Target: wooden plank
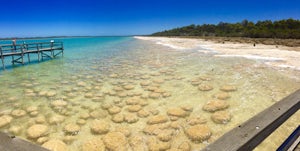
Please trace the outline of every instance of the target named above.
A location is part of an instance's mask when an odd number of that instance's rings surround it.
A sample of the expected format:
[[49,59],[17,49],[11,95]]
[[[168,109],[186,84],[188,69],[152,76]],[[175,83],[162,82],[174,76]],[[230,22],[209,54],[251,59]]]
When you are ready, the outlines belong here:
[[29,142],[19,138],[13,136],[9,136],[7,133],[1,132],[0,133],[0,150],[3,151],[49,151],[49,150],[42,147]]
[[259,144],[276,129],[300,108],[300,89],[293,93],[273,105],[242,124],[223,135],[223,136],[211,144],[206,147],[203,151],[215,151],[219,150],[234,151],[241,151],[252,150]]

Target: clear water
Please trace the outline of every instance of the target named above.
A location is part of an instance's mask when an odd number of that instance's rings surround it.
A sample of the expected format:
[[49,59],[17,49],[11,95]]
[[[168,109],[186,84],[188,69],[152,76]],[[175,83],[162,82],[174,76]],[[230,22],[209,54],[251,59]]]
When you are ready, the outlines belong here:
[[[34,124],[42,124],[48,126],[48,131],[40,137],[46,140],[58,139],[64,142],[69,150],[82,150],[82,145],[94,138],[104,138],[108,133],[96,134],[92,132],[91,125],[95,119],[101,119],[108,123],[110,132],[119,131],[126,129],[126,139],[125,150],[134,150],[131,139],[137,137],[141,138],[140,144],[147,151],[163,144],[169,148],[176,148],[185,141],[190,145],[192,151],[203,148],[230,130],[281,99],[291,93],[300,88],[300,73],[289,69],[274,69],[267,66],[262,62],[238,58],[223,58],[201,53],[195,50],[176,50],[146,41],[137,40],[131,37],[91,37],[89,38],[63,38],[54,40],[64,42],[65,50],[64,57],[23,66],[17,66],[4,71],[0,71],[0,116],[8,115],[14,118],[0,129],[41,145],[45,142],[37,139],[29,139],[27,130]],[[231,113],[231,120],[225,124],[217,124],[211,120],[212,113],[202,109],[207,102],[214,99],[215,94],[222,92],[220,88],[225,85],[234,85],[238,90],[228,93],[231,97],[225,101],[230,105],[225,111]],[[194,117],[200,117],[206,121],[205,125],[209,128],[212,134],[208,139],[201,142],[192,141],[185,132],[191,127],[188,120]],[[163,141],[160,135],[144,133],[148,121],[155,115],[162,115],[168,117],[168,121],[161,124],[163,134],[167,130],[172,132],[171,138]],[[258,150],[275,150],[289,134],[281,131],[258,147]],[[138,112],[129,112],[131,106],[126,102],[133,98],[138,99],[142,109],[150,114],[146,117],[138,116]],[[167,110],[180,107],[189,106],[193,110],[185,112],[189,114],[184,117],[175,118],[168,115]],[[296,113],[282,129],[292,131],[300,123],[299,113]],[[192,83],[196,78],[200,84],[213,86],[211,91],[201,91]],[[67,133],[64,127],[71,123],[80,126],[78,133]],[[126,118],[133,117],[134,123],[124,121],[119,123],[112,120],[115,115],[122,115]],[[51,123],[51,118],[58,115],[63,116],[64,120],[55,124]],[[113,114],[108,112],[105,106],[122,109],[119,113]],[[25,115],[19,117],[14,114],[16,110],[25,110]],[[64,101],[64,105],[55,107],[52,103],[58,100]],[[36,112],[29,111],[27,107],[38,107]],[[156,89],[158,97],[153,96],[151,89]],[[140,86],[145,81],[150,82],[149,86]],[[134,88],[129,90],[124,89],[128,85]],[[158,142],[153,144],[149,141],[154,139]],[[5,61],[9,65],[9,57]],[[163,97],[164,93],[171,95]],[[171,125],[179,124],[177,128]],[[32,59],[37,57],[32,54]]]

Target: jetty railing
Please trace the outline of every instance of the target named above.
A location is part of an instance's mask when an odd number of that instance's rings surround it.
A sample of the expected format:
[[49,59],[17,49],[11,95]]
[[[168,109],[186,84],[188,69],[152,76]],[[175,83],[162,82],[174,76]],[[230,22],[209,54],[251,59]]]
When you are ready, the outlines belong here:
[[[233,151],[245,151],[252,150],[274,131],[283,123],[296,112],[300,109],[300,89],[286,97],[281,100],[265,110],[261,112],[244,123],[226,133],[221,137],[206,147],[203,151],[216,151],[220,150]],[[293,144],[293,142],[289,142],[289,144]]]
[[54,58],[60,54],[63,56],[64,50],[63,42],[40,42],[38,43],[31,43],[25,44],[27,43],[19,44],[14,44],[0,45],[0,55],[2,62],[3,69],[5,69],[5,57],[11,57],[11,61],[13,65],[16,63],[24,64],[24,58],[26,54],[29,62],[30,62],[30,54],[37,54],[38,56],[38,61],[42,60],[45,58]]

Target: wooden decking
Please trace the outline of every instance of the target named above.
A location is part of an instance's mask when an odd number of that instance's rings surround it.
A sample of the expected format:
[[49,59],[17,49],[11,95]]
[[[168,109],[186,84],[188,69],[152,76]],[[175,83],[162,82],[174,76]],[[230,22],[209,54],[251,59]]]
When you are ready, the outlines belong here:
[[64,55],[63,54],[64,49],[63,44],[62,42],[43,42],[39,43],[20,44],[14,45],[13,44],[7,45],[0,45],[0,55],[2,62],[3,69],[5,69],[5,58],[7,57],[11,57],[11,61],[13,65],[16,63],[24,64],[25,63],[24,58],[27,54],[28,62],[30,62],[30,54],[37,54],[38,58],[38,62],[39,61],[43,60],[46,56],[46,58],[54,58],[60,54]]

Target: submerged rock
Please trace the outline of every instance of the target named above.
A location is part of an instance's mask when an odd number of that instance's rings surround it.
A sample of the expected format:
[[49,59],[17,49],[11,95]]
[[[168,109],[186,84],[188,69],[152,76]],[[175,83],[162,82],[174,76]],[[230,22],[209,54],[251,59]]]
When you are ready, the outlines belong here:
[[143,136],[139,135],[134,135],[136,136],[132,136],[129,140],[129,143],[132,150],[135,151],[144,151],[148,150],[146,148],[145,140]]
[[150,117],[148,121],[147,120],[147,124],[155,124],[164,123],[168,121],[168,117],[163,115],[157,115]]
[[130,90],[134,89],[134,85],[131,85],[129,84],[122,87],[126,90]]
[[154,83],[160,84],[164,83],[164,79],[154,79],[153,82]]
[[157,136],[157,137],[160,141],[167,142],[171,140],[173,136],[174,132],[175,131],[168,129],[164,129],[166,130],[162,130]]
[[117,114],[112,117],[112,121],[116,123],[122,123],[124,121],[124,117],[123,114]]
[[181,143],[178,147],[178,149],[180,149],[182,151],[190,151],[191,150],[191,146],[189,142],[187,141],[185,141]]
[[156,99],[160,97],[160,93],[151,92],[149,95],[149,98],[154,99]]
[[213,79],[211,77],[207,76],[200,76],[199,79],[203,81],[211,81]]
[[26,108],[26,111],[29,112],[33,112],[38,110],[38,107],[36,106],[30,106]]
[[58,94],[54,91],[48,91],[46,95],[48,97],[53,97],[57,95]]
[[143,81],[139,84],[142,86],[147,86],[151,84],[151,82],[149,81]]
[[60,115],[53,115],[53,116],[49,118],[49,123],[52,124],[58,124],[62,123],[65,119],[65,117]]
[[35,118],[35,122],[38,124],[41,124],[46,123],[46,118],[44,117],[46,116],[40,115]]
[[80,113],[80,118],[85,120],[89,118],[91,116],[87,113],[82,113],[81,115]]
[[140,99],[135,97],[131,98],[129,98],[125,101],[127,105],[136,105],[140,103]]
[[137,114],[140,118],[144,118],[149,116],[150,114],[151,113],[143,109],[139,111],[138,112]]
[[194,125],[203,124],[207,122],[207,120],[200,116],[192,116],[194,117],[189,117],[186,121],[189,125],[193,126]]
[[38,145],[39,144],[42,144],[48,141],[49,139],[49,137],[39,137],[37,140]]
[[171,93],[167,92],[164,92],[162,95],[164,98],[172,96],[171,95]]
[[103,141],[107,149],[108,148],[109,150],[116,151],[125,151],[127,150],[126,143],[127,145],[127,140],[124,134],[123,134],[119,132],[111,132],[107,134],[103,137]]
[[141,110],[143,108],[139,105],[132,105],[128,107],[127,106],[127,110],[130,112],[137,112]]
[[75,124],[72,123],[68,124],[64,126],[64,130],[67,134],[76,135],[80,130],[80,126],[79,126]]
[[130,113],[126,113],[128,114],[124,114],[124,120],[128,123],[134,123],[138,121],[139,119],[136,114]]
[[56,100],[51,102],[51,106],[56,107],[62,107],[67,106],[68,103],[66,101],[60,100]]
[[96,134],[103,134],[107,133],[110,129],[110,124],[107,122],[103,120],[99,120],[97,119],[93,121],[92,122],[90,126],[92,132]]
[[155,137],[151,137],[147,140],[148,150],[150,151],[154,151],[167,150],[171,148],[171,143],[169,142],[162,142],[158,141]]
[[226,101],[218,100],[212,100],[208,102],[203,106],[203,109],[204,111],[213,112],[220,110],[221,110],[225,109],[229,107],[229,105]]
[[189,105],[182,105],[180,106],[181,108],[182,109],[186,111],[190,111],[189,112],[193,111],[193,106]]
[[222,91],[229,92],[236,91],[237,90],[236,86],[230,85],[225,85],[221,87],[220,90]]
[[15,135],[20,135],[20,134],[22,131],[22,127],[17,125],[13,126],[11,126],[8,131],[12,134]]
[[231,119],[231,116],[229,112],[227,111],[218,111],[214,113],[213,114],[211,117],[211,118],[215,123],[220,124],[224,124],[228,123]]
[[12,116],[17,117],[21,117],[25,115],[26,115],[26,111],[18,109],[14,110],[11,112],[11,114]]
[[131,134],[131,129],[125,126],[116,126],[115,129],[116,132],[121,132],[122,133],[127,137],[129,137]]
[[209,91],[213,89],[213,87],[209,85],[204,84],[200,84],[198,87],[199,90],[202,91]]
[[63,137],[63,142],[67,143],[65,144],[70,144],[74,142],[76,139],[77,141],[77,137],[75,136],[71,136],[73,135],[69,136],[71,135]]
[[86,124],[86,120],[82,119],[79,119],[79,121],[78,119],[76,123],[80,125],[85,125]]
[[180,108],[172,108],[167,110],[167,114],[170,116],[183,117],[185,117],[189,114],[187,112]]
[[62,141],[57,139],[54,139],[50,140],[43,144],[42,147],[46,148],[53,151],[68,151],[67,145]]
[[48,126],[40,124],[37,124],[33,125],[27,129],[27,137],[33,139],[35,139],[42,136],[46,135],[46,134],[48,130]]
[[91,139],[87,141],[82,144],[82,151],[105,151],[105,146],[103,142],[101,137],[97,137],[92,139]]
[[11,116],[7,115],[4,115],[0,117],[0,128],[5,126],[11,123],[11,122],[13,118]]
[[211,134],[211,132],[209,128],[207,126],[203,125],[196,125],[192,126],[185,130],[185,132],[188,138],[192,140],[192,141],[197,143],[200,142],[204,141],[210,138]]
[[231,97],[230,96],[229,94],[225,92],[220,92],[222,93],[218,93],[214,95],[214,97],[221,100],[225,100]]
[[120,112],[121,112],[121,108],[117,106],[112,106],[112,107],[108,109],[108,112],[111,114],[116,114]]
[[99,118],[105,118],[108,114],[106,111],[102,110],[95,110],[91,112],[90,115],[91,117],[96,119]]

